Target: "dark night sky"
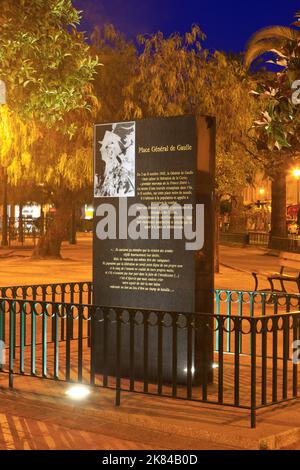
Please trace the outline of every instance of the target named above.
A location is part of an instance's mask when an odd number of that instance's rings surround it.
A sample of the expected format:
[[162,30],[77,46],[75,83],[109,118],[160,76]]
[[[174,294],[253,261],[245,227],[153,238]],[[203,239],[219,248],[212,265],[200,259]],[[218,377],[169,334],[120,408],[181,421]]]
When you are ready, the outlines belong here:
[[175,31],[184,32],[190,29],[191,23],[198,23],[203,31],[207,36],[206,47],[224,50],[240,51],[244,49],[247,41],[253,32],[263,27],[276,24],[285,25],[290,25],[293,19],[293,14],[300,9],[300,0],[196,0],[187,0],[183,1],[177,0],[73,0],[74,5],[79,9],[84,11],[81,29],[89,32],[96,24],[100,25],[110,21],[129,38],[133,38],[140,33],[152,33],[160,30],[167,34]]

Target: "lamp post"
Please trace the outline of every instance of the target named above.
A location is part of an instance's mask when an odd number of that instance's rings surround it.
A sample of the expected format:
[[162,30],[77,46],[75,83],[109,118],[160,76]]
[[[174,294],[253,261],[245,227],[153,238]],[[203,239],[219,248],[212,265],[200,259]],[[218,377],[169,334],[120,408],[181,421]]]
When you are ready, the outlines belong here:
[[[2,228],[2,236],[1,245],[3,246],[7,246],[8,244],[8,222],[7,199],[7,171],[5,167],[3,167],[3,199],[2,203],[3,205]],[[0,81],[0,105],[5,105],[6,103],[6,87],[5,83],[1,80]]]
[[293,171],[293,175],[296,179],[297,183],[297,204],[298,206],[300,201],[299,192],[299,186],[300,172],[300,168],[295,168]]

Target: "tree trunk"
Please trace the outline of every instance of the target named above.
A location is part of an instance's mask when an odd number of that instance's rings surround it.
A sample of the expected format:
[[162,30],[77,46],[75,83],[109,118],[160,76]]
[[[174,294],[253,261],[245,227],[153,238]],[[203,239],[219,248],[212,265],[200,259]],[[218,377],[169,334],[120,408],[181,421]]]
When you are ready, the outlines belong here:
[[61,247],[62,241],[66,238],[67,232],[68,223],[71,216],[71,207],[69,201],[65,201],[57,207],[54,219],[50,222],[47,229],[45,234],[41,236],[36,247],[33,252],[33,258],[61,258]]
[[76,224],[76,209],[74,205],[73,204],[72,211],[71,219],[70,234],[70,244],[72,245],[76,245],[76,233],[77,229]]
[[6,168],[3,168],[3,206],[2,227],[2,238],[1,245],[5,247],[8,246],[8,216],[7,199],[8,181],[7,172]]
[[23,210],[23,206],[20,202],[19,207],[19,212],[18,231],[18,238],[19,242],[23,244],[24,240],[23,222],[23,213],[22,215]]
[[230,216],[230,220],[229,231],[231,233],[246,233],[246,219],[244,211],[244,204],[243,189],[241,188],[240,194],[235,196],[232,201],[232,208]]
[[271,229],[269,246],[272,248],[276,248],[278,244],[276,239],[281,238],[287,237],[286,214],[286,174],[284,170],[277,173],[273,178],[272,183],[272,202],[271,225]]
[[39,226],[39,233],[40,237],[44,235],[45,231],[45,218],[43,204],[41,206],[41,212]]

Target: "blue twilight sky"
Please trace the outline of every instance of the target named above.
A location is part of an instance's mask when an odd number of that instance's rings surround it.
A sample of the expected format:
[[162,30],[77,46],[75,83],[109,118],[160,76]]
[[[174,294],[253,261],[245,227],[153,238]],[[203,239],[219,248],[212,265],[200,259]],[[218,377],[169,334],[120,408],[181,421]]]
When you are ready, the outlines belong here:
[[129,38],[133,38],[140,33],[152,33],[160,30],[167,34],[175,31],[184,32],[190,29],[191,23],[198,23],[207,36],[206,47],[230,51],[243,51],[251,34],[262,27],[278,24],[285,25],[290,25],[293,20],[294,13],[300,10],[300,0],[184,0],[73,0],[74,5],[83,12],[83,20],[81,28],[88,32],[92,30],[94,25],[100,25],[106,22],[111,22]]

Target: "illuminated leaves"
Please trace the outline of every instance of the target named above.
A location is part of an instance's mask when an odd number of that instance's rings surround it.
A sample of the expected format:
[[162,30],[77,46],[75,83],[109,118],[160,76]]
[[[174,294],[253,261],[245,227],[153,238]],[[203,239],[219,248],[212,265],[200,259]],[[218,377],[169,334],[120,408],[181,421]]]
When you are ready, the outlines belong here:
[[40,136],[39,131],[34,122],[29,123],[25,123],[12,111],[5,104],[0,107],[0,165],[7,168],[9,177],[11,182],[15,183],[21,178],[25,179],[30,174],[32,158],[31,151],[33,144]]
[[58,120],[63,119],[65,113],[79,108],[83,108],[87,106],[86,94],[87,86],[93,79],[98,61],[96,57],[92,59],[89,53],[89,48],[83,35],[76,30],[76,25],[79,21],[79,13],[73,8],[71,0],[50,0],[46,2],[39,0],[24,0],[20,2],[13,0],[6,0],[4,4],[0,1],[0,76],[7,84],[9,105],[25,118],[34,118],[51,126]]

